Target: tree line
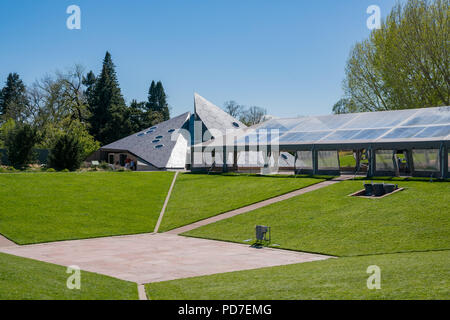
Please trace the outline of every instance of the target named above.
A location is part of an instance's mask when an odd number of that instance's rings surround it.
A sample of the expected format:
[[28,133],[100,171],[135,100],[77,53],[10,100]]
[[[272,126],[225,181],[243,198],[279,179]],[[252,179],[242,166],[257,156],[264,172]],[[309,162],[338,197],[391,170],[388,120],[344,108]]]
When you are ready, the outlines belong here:
[[408,0],[405,4],[398,3],[383,22],[380,29],[373,30],[368,39],[357,43],[352,49],[346,65],[346,75],[343,82],[344,96],[333,107],[334,113],[341,113],[392,110],[450,105],[450,70],[449,66],[450,48],[450,41],[449,0]]
[[33,148],[50,149],[49,165],[57,169],[76,169],[87,156],[101,146],[112,142],[166,120],[170,119],[170,110],[164,88],[161,81],[152,81],[149,88],[147,101],[139,102],[134,99],[128,106],[122,95],[111,54],[106,52],[100,74],[96,75],[91,71],[86,73],[82,66],[76,65],[67,71],[46,76],[27,87],[17,73],[9,73],[5,85],[0,92],[0,148],[6,148],[9,161],[15,168],[21,168],[34,161]]
[[267,111],[263,108],[256,106],[247,107],[247,106],[239,104],[235,100],[231,100],[224,103],[224,110],[233,117],[237,119],[244,124],[248,126],[254,125],[266,120]]

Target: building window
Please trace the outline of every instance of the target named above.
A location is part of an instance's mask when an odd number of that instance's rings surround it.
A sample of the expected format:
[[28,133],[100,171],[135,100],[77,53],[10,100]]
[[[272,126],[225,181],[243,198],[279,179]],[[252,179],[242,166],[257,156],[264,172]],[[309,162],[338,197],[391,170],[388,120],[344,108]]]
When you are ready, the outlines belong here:
[[127,155],[125,154],[120,154],[120,159],[119,157],[120,163],[119,161],[121,167],[125,166],[126,158],[127,160]]

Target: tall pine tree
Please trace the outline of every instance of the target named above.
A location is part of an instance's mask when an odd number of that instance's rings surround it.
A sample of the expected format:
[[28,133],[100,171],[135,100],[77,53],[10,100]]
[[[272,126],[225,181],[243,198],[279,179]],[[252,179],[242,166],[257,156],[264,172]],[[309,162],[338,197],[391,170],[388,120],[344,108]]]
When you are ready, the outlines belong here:
[[5,87],[0,91],[0,122],[12,119],[17,122],[23,122],[26,118],[26,111],[28,103],[28,99],[25,85],[17,73],[10,73],[8,76]]
[[[106,52],[101,73],[97,78],[90,94],[89,100],[91,115],[90,121],[91,127],[91,133],[95,138],[103,144],[107,144],[117,140],[129,134],[131,130],[131,124],[128,117],[128,111],[120,89],[115,70],[115,66],[112,61],[110,53]],[[92,79],[92,75],[88,75],[88,78]]]
[[148,100],[146,107],[149,114],[157,112],[161,115],[162,121],[170,120],[170,114],[169,107],[167,103],[167,98],[161,81],[156,82],[153,80],[149,89]]

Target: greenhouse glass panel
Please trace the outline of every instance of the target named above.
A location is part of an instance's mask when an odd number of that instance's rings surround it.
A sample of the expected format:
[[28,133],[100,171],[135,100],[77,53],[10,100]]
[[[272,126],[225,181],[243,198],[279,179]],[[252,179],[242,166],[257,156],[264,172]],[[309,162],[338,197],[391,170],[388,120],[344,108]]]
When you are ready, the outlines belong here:
[[342,128],[349,128],[347,129],[358,128],[370,129],[373,128],[385,128],[394,127],[400,124],[406,119],[418,111],[416,110],[401,110],[399,111],[375,112],[371,112],[356,114],[354,115],[360,115],[355,120],[349,123]]
[[238,157],[237,162],[238,160],[238,165],[241,166],[258,167],[262,165],[264,161],[263,160],[262,152],[260,151],[243,151],[238,153]]
[[422,109],[413,117],[404,124],[405,126],[418,125],[446,124],[450,124],[450,107],[438,107],[440,108],[426,109]]
[[203,164],[208,165],[206,166],[211,166],[213,164],[214,160],[212,154],[212,152],[210,151],[204,151],[203,154]]
[[313,169],[312,156],[312,151],[298,151],[297,153],[296,168],[303,169]]
[[377,171],[395,171],[395,169],[393,159],[393,150],[376,150],[375,154],[376,170]]
[[292,129],[300,124],[300,123],[309,121],[309,118],[296,118],[294,119],[274,119],[270,120],[265,123],[261,124],[257,129],[259,130],[262,129],[266,129],[268,130],[273,129],[277,129],[281,132],[285,132]]
[[264,131],[269,132],[274,129],[279,130],[280,138],[273,137],[272,141],[289,144],[338,143],[358,141],[371,141],[376,142],[386,140],[402,142],[406,139],[411,140],[415,138],[421,141],[428,138],[435,140],[442,138],[448,139],[450,135],[450,107],[415,109],[335,115],[286,119],[273,119],[263,123],[250,130],[245,134],[248,138],[244,136],[239,139],[239,143],[260,144],[265,143],[261,136]]
[[340,115],[332,115],[312,117],[306,118],[309,120],[307,121],[304,120],[291,130],[293,131],[302,131],[325,130],[333,130],[337,129],[341,127],[357,116],[358,115],[352,114],[342,114]]
[[347,140],[351,140],[353,136],[356,136],[359,132],[360,134],[361,130],[338,130],[340,131],[335,131],[335,132],[328,136],[327,136],[325,140],[330,141],[336,141]]
[[445,137],[449,135],[450,135],[450,125],[446,125],[448,126],[438,126],[428,127],[423,131],[414,136],[416,138],[438,137]]
[[337,151],[318,151],[318,169],[321,170],[339,170],[339,166],[338,153]]
[[280,143],[301,142],[313,142],[319,140],[324,137],[331,133],[331,131],[318,131],[316,132],[291,132],[284,135],[279,138]]
[[422,127],[402,127],[394,130],[383,137],[381,138],[384,139],[392,139],[407,138],[411,138],[423,131],[426,128]]
[[377,138],[381,136],[387,132],[389,130],[387,129],[366,129],[368,130],[363,130],[359,133],[352,137],[351,140],[372,140]]
[[[222,165],[224,164],[223,157],[223,152],[221,149],[220,151],[216,150],[215,157],[216,166],[217,165]],[[227,152],[227,160],[226,162],[228,165],[233,164],[233,152]]]
[[440,171],[439,153],[439,149],[413,149],[412,152],[414,168],[415,171]]

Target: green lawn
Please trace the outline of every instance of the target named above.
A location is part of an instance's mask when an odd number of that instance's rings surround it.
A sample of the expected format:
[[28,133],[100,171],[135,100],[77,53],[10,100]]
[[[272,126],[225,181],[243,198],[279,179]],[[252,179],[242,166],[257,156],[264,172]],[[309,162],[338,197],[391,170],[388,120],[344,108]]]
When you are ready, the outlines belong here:
[[[340,152],[339,155],[340,168],[355,168],[356,170],[356,161],[353,155],[353,152]],[[368,160],[366,159],[362,160],[361,159],[361,164],[368,164]]]
[[450,249],[450,183],[445,182],[400,181],[394,182],[407,189],[380,199],[369,199],[347,196],[363,188],[362,181],[345,181],[306,194],[190,231],[185,234],[190,236],[246,243],[242,241],[254,237],[254,228],[256,224],[271,226],[273,242],[282,248],[341,256],[345,256],[445,249]]
[[245,206],[323,181],[325,179],[315,178],[295,178],[292,176],[268,176],[246,175],[214,175],[192,174],[181,174],[178,177],[173,191],[159,231],[163,232]]
[[[205,276],[150,284],[146,285],[147,295],[154,300],[162,299],[211,300],[225,299],[240,300],[254,299],[269,300],[350,299],[450,299],[450,252],[446,251],[436,252],[412,253],[351,257],[283,266]],[[367,267],[375,265],[381,269],[381,290],[368,290],[367,285],[367,280],[370,275],[366,273]]]
[[62,240],[140,233],[153,231],[174,174],[167,172],[149,173],[127,172],[90,172],[88,173],[34,173],[0,174],[0,233],[19,244],[26,244]]
[[137,284],[89,272],[81,271],[81,286],[80,290],[69,290],[66,285],[67,279],[71,274],[66,273],[67,268],[60,266],[33,260],[0,253],[0,300],[69,300],[73,299],[78,300],[114,300],[129,299],[138,300]]

